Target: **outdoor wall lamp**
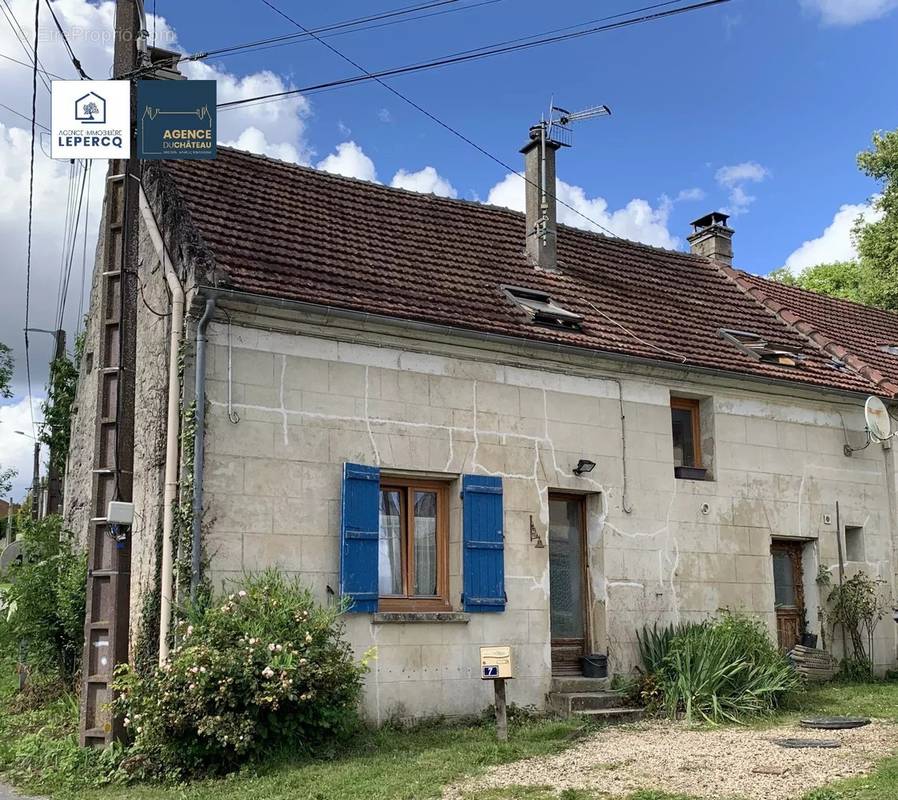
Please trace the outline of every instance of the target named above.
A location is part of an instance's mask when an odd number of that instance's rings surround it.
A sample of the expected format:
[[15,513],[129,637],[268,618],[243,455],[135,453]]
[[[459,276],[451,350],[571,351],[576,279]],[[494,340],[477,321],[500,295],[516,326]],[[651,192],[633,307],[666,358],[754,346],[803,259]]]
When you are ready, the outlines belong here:
[[577,464],[577,466],[573,469],[573,473],[578,476],[591,472],[596,467],[596,463],[587,459],[580,459]]

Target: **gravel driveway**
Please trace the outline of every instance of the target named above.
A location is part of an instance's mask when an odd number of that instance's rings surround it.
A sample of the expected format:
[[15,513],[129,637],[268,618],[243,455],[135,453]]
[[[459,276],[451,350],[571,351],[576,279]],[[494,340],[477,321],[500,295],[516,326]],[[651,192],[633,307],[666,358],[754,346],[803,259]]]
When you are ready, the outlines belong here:
[[[534,758],[496,767],[481,776],[446,789],[443,800],[477,797],[479,790],[509,786],[546,786],[554,789],[579,788],[618,796],[646,787],[716,799],[739,797],[748,800],[793,800],[814,787],[870,771],[876,761],[898,749],[898,725],[878,721],[862,728],[843,731],[813,731],[791,725],[759,730],[743,728],[694,729],[682,723],[652,722],[606,729],[559,755]],[[843,745],[837,749],[785,749],[773,744],[774,738],[835,739]]]

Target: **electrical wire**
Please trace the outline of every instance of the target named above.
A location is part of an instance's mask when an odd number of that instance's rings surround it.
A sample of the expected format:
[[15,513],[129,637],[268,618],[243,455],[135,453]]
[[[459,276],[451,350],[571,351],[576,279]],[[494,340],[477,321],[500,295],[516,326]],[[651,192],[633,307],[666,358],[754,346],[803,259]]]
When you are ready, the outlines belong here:
[[[486,46],[475,51],[462,51],[433,60],[334,80],[299,88],[291,89],[218,104],[219,109],[226,110],[251,104],[258,104],[300,94],[305,94],[315,91],[349,85],[427,70],[562,42],[658,20],[731,2],[733,0],[705,0],[685,6],[631,18],[574,32],[543,37],[507,45]],[[639,13],[644,9],[639,9],[631,13]],[[325,44],[319,37],[313,37]]]
[[[30,48],[30,42],[28,37],[11,7],[8,0],[0,0],[0,8],[12,30],[14,36],[19,42],[29,60],[36,59],[37,57],[32,55]],[[33,66],[42,71],[45,71],[41,62],[37,59]],[[50,87],[43,75],[41,79],[45,88],[49,93]],[[35,42],[34,52],[37,53],[37,47]],[[37,38],[37,28],[35,28],[35,38]],[[39,16],[39,7],[36,16]]]
[[[519,173],[504,161],[493,154],[447,123],[440,119],[404,94],[375,76],[374,80],[385,89],[482,154],[509,171],[514,174],[519,174],[524,181],[539,188],[535,183]],[[572,211],[583,219],[596,226],[610,235],[616,237],[615,233],[600,223],[584,214],[573,206],[561,200],[551,191],[545,190],[546,194],[552,197],[556,202]],[[313,34],[313,37],[332,52],[365,74],[370,75],[365,68],[333,46],[323,41]],[[261,0],[262,3],[301,29],[306,30],[301,24],[276,7],[268,0]]]
[[78,309],[76,321],[76,343],[81,331],[83,316],[84,298],[86,285],[87,265],[87,250],[88,238],[90,231],[90,208],[92,169],[92,160],[87,160],[87,183],[88,187],[84,229],[82,239],[82,248],[81,279],[79,297]]
[[[32,63],[27,63],[3,53],[0,53],[0,58],[4,59],[16,64],[24,67],[31,71],[32,67]],[[39,71],[43,76],[58,80],[64,80],[63,77],[43,69],[39,69]]]
[[81,172],[81,183],[77,206],[72,227],[71,243],[68,249],[60,307],[57,322],[57,329],[62,329],[64,319],[68,293],[76,245],[81,218],[81,213],[87,179],[87,169],[85,165]]
[[31,137],[29,180],[26,268],[25,323],[24,336],[28,401],[33,435],[38,435],[34,417],[32,386],[30,364],[30,347],[29,338],[30,316],[30,294],[33,226],[34,184],[35,146],[36,134],[36,117],[38,70],[39,16],[40,0],[35,0],[35,20],[33,60],[32,90]]
[[53,20],[62,38],[64,45],[75,68],[82,80],[91,80],[84,70],[79,59],[75,55],[64,30],[61,25],[49,0],[45,0],[47,6],[51,14]]
[[[0,103],[0,107],[30,123],[31,119],[30,117],[2,103]],[[36,123],[37,126],[41,128],[48,133],[50,132],[50,129],[46,126],[40,123]]]

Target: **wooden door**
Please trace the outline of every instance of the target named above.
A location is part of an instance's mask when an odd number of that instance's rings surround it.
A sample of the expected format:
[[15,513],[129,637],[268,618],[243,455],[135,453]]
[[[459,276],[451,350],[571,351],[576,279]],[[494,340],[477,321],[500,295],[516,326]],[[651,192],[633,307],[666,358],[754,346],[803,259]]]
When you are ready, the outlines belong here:
[[548,540],[550,568],[550,618],[552,669],[553,674],[582,674],[581,658],[587,647],[586,558],[585,504],[583,496],[554,494],[549,496],[549,530]]
[[785,652],[800,642],[804,624],[805,611],[804,604],[804,593],[802,573],[802,552],[803,546],[802,542],[774,541],[771,546],[773,568],[778,647]]

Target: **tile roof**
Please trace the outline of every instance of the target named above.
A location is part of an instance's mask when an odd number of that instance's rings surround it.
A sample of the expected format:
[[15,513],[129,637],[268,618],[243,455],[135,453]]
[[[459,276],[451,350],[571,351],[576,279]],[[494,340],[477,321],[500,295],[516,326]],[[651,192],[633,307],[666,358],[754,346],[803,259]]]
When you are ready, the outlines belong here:
[[[589,349],[607,353],[863,393],[875,391],[876,382],[852,370],[834,368],[831,357],[755,299],[712,262],[692,254],[663,250],[559,225],[558,245],[559,273],[536,271],[524,256],[524,215],[506,209],[420,194],[338,176],[222,147],[215,161],[170,161],[152,168],[174,194],[183,226],[212,260],[220,285],[254,294]],[[544,291],[566,309],[584,317],[580,331],[534,325],[502,290],[507,284]],[[721,328],[752,331],[805,356],[802,367],[791,367],[759,362],[718,336]]]
[[885,352],[882,348],[888,345],[898,345],[898,313],[880,309],[790,286],[747,273],[734,271],[733,279],[751,296],[827,352],[843,360],[878,386],[882,392],[898,396],[898,354]]

